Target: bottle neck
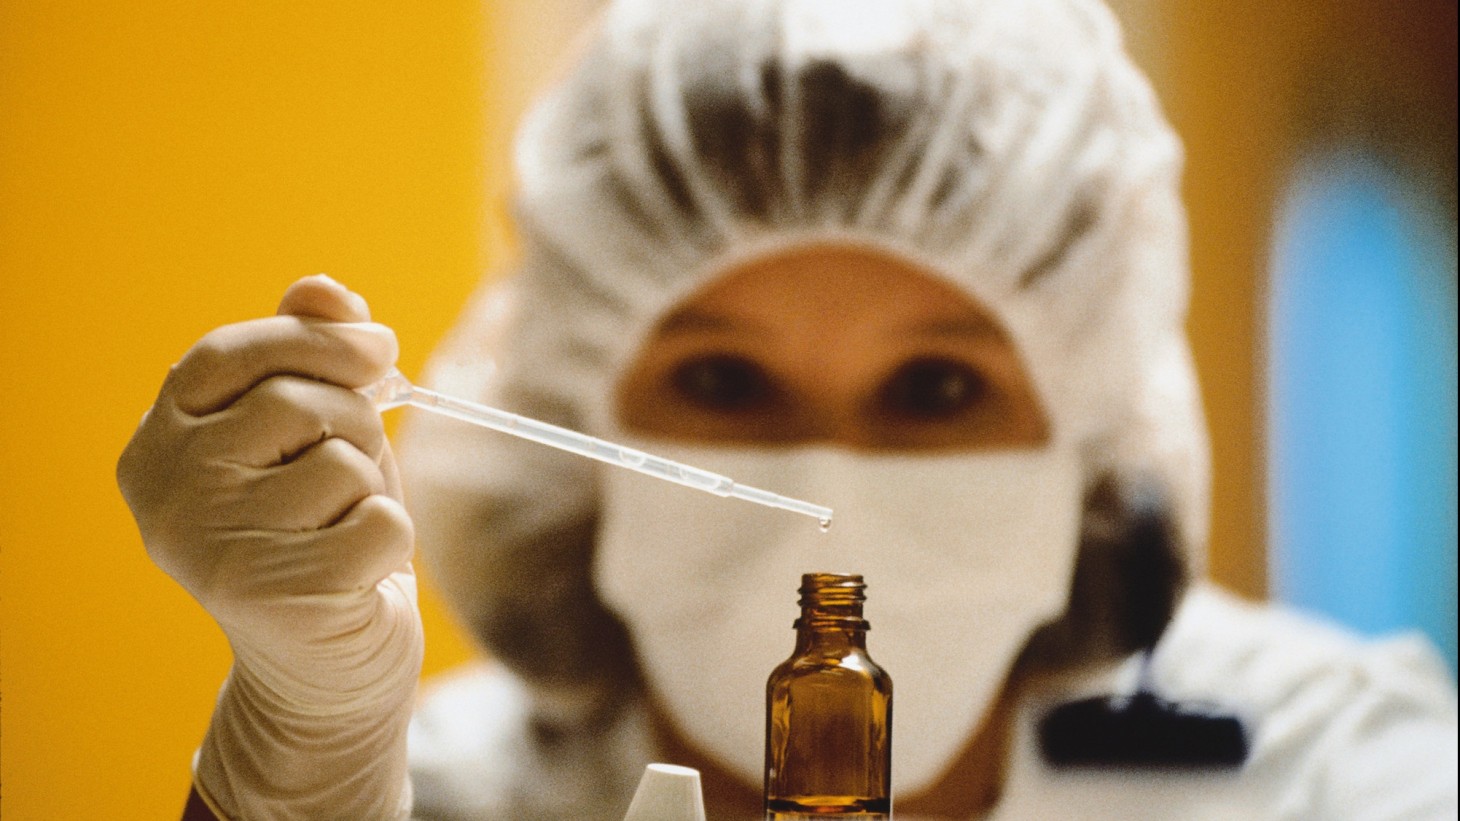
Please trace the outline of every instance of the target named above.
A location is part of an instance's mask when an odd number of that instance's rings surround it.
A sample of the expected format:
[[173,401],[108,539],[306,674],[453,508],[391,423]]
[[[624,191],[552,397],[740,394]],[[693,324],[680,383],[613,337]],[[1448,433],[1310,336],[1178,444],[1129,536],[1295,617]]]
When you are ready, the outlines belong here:
[[794,653],[799,655],[811,652],[824,652],[831,653],[851,649],[866,650],[866,629],[822,626],[811,627],[801,626],[798,630]]
[[802,651],[814,648],[854,647],[865,649],[865,636],[870,624],[863,618],[863,608],[865,585],[860,575],[815,573],[803,575],[800,591],[801,615],[794,624],[797,631],[797,650]]

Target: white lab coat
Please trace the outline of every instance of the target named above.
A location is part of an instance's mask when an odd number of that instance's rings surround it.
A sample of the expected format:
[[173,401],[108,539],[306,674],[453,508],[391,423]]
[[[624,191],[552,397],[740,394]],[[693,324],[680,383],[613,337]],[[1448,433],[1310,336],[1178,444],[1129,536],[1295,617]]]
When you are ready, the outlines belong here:
[[[1034,721],[1051,704],[1030,702],[1020,712],[1009,776],[994,821],[1034,819],[1145,819],[1421,820],[1457,818],[1457,714],[1455,685],[1431,646],[1415,635],[1368,643],[1326,624],[1275,607],[1249,604],[1205,584],[1190,592],[1158,648],[1153,667],[1155,687],[1165,699],[1213,703],[1249,722],[1253,752],[1241,770],[1230,773],[1055,771],[1045,765],[1034,742]],[[482,666],[448,678],[426,695],[411,727],[411,762],[418,818],[445,821],[508,819],[553,821],[621,818],[644,766],[654,758],[641,710],[630,708],[611,726],[579,738],[559,738],[529,726],[526,690],[500,669]],[[1134,688],[1134,662],[1106,676],[1086,678],[1051,701]]]
[[[1208,585],[1192,591],[1160,644],[1154,663],[1154,686],[1165,699],[1214,703],[1248,721],[1252,752],[1241,771],[1224,774],[1058,772],[1044,765],[1033,742],[1033,720],[1045,705],[1030,705],[1022,722],[1007,791],[994,819],[1221,819],[1341,820],[1456,819],[1457,811],[1457,722],[1455,685],[1428,642],[1413,634],[1371,643],[1291,611],[1245,603]],[[1130,663],[1115,676],[1116,692],[1131,692],[1137,668]]]

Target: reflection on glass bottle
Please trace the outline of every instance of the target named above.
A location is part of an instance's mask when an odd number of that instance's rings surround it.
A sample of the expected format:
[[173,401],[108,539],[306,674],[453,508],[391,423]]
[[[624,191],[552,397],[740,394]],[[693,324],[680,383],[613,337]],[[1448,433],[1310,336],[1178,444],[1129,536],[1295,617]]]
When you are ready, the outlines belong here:
[[862,617],[865,583],[860,575],[815,573],[802,576],[800,617],[795,623],[797,638],[794,653],[771,673],[767,685],[767,720],[765,766],[765,804],[767,821],[792,821],[798,819],[887,819],[891,812],[891,728],[892,684],[890,676],[870,659],[866,647],[867,622]]

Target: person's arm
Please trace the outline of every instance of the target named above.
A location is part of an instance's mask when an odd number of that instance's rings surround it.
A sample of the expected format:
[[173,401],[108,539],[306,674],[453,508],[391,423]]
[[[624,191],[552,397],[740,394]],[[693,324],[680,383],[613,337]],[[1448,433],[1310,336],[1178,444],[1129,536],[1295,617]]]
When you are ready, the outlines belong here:
[[176,364],[118,462],[117,477],[150,557],[208,611],[227,636],[235,658],[194,765],[195,792],[226,820],[271,817],[398,819],[410,814],[405,739],[422,657],[422,635],[412,568],[413,526],[404,509],[395,464],[376,408],[355,390],[382,378],[392,369],[397,349],[391,330],[370,322],[365,301],[326,277],[299,280],[285,293],[276,316],[229,325],[207,335]]

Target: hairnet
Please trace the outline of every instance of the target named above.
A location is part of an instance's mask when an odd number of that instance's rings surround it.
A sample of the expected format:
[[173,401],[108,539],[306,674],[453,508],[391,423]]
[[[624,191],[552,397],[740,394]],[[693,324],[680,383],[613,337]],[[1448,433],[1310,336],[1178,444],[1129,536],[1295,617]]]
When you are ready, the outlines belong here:
[[[933,271],[985,304],[1005,324],[1056,429],[1079,444],[1088,487],[1100,480],[1152,479],[1168,501],[1188,567],[1199,569],[1205,540],[1207,448],[1183,324],[1188,276],[1184,217],[1179,201],[1180,148],[1148,85],[1125,53],[1114,17],[1095,0],[862,0],[624,0],[611,4],[578,64],[532,110],[520,130],[516,158],[524,262],[515,276],[481,290],[435,358],[429,380],[439,387],[573,428],[594,430],[624,368],[665,310],[737,261],[801,242],[846,241],[892,252]],[[597,602],[589,572],[597,496],[597,464],[448,422],[416,418],[408,429],[403,456],[427,566],[481,640],[536,685],[542,711],[583,707],[582,695],[635,684],[622,629]]]

